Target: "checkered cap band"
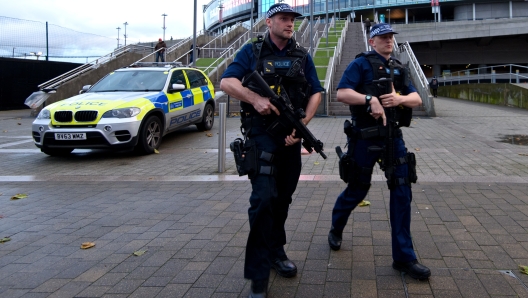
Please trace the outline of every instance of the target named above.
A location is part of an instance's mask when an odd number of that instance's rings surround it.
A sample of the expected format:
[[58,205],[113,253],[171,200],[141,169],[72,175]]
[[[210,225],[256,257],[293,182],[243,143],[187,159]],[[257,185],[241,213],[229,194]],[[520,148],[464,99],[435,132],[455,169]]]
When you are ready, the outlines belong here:
[[266,14],[266,18],[270,18],[271,17],[277,13],[283,12],[288,13],[293,13],[297,15],[301,15],[300,14],[294,11],[291,6],[285,3],[282,3],[278,4],[272,5]]

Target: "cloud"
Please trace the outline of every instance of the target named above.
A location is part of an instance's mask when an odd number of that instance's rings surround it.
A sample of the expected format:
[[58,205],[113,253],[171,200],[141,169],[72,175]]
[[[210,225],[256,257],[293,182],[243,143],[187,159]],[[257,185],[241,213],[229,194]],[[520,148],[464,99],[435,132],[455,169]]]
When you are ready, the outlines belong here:
[[[52,24],[84,33],[90,33],[116,39],[119,26],[120,39],[124,38],[124,23],[128,22],[126,28],[127,42],[147,42],[154,41],[163,36],[163,19],[162,14],[167,14],[165,21],[165,38],[169,40],[171,36],[176,39],[191,36],[193,28],[194,1],[186,0],[177,0],[170,1],[155,2],[126,1],[122,0],[94,0],[87,2],[82,2],[67,0],[21,0],[17,1],[2,1],[1,16]],[[203,28],[202,6],[211,0],[197,0],[197,32]],[[23,32],[17,32],[21,34],[28,34]]]

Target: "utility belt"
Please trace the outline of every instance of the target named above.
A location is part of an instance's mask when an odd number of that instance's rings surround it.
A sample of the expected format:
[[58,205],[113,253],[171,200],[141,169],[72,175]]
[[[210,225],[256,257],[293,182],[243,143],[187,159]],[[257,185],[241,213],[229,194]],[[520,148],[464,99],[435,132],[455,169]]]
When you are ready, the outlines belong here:
[[279,143],[283,141],[286,136],[292,134],[293,128],[288,122],[282,121],[280,117],[274,114],[264,116],[255,111],[251,112],[241,112],[241,130],[244,135],[253,127],[260,127],[265,129],[267,133],[276,139]]
[[[350,138],[354,140],[361,139],[363,140],[377,138],[383,138],[387,136],[388,132],[388,128],[380,124],[380,125],[371,126],[363,128],[358,128],[355,120],[346,120],[344,126],[344,133]],[[394,130],[394,138],[401,138],[404,136],[400,128]]]
[[[255,140],[244,140],[240,138],[236,138],[230,145],[230,148],[234,155],[237,171],[240,176],[248,175],[250,179],[258,174],[267,175],[273,175],[275,172],[275,167],[272,163],[274,159],[274,155],[264,151],[258,150],[254,141]],[[262,165],[259,160],[269,163],[271,165]]]
[[274,154],[260,150],[258,150],[254,140],[248,138],[250,131],[253,127],[262,127],[269,131],[277,130],[276,125],[278,116],[265,116],[261,115],[255,111],[247,112],[243,110],[241,112],[241,131],[244,136],[244,139],[240,138],[235,139],[230,145],[230,148],[234,155],[237,171],[240,176],[248,175],[250,179],[259,174],[266,175],[274,175],[276,171],[273,164],[274,160]]
[[[385,137],[387,131],[384,126],[376,126],[364,128],[355,128],[355,121],[346,120],[344,126],[344,132],[349,138],[349,144],[351,149],[349,153],[343,153],[339,146],[335,147],[339,160],[339,170],[340,178],[354,188],[368,190],[371,186],[370,182],[373,171],[373,167],[362,167],[357,164],[354,158],[354,151],[355,145],[358,139],[372,139]],[[416,163],[415,154],[409,152],[404,156],[399,158],[395,158],[393,166],[399,166],[404,164],[408,164],[408,177],[399,178],[395,177],[391,179],[393,181],[387,181],[390,190],[393,186],[406,185],[417,182]],[[401,129],[396,129],[394,138],[401,138],[402,134]],[[385,155],[381,154],[379,164]]]

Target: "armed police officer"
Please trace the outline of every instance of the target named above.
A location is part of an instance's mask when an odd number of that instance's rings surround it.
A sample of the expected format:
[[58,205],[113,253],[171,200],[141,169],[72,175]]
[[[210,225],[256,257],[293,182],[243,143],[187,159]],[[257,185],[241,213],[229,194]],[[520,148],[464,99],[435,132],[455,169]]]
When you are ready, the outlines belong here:
[[406,273],[415,279],[424,280],[430,276],[430,270],[418,262],[413,247],[410,228],[412,195],[410,182],[416,182],[416,165],[414,153],[407,153],[400,126],[409,126],[412,114],[412,108],[421,105],[421,98],[410,81],[408,71],[400,62],[391,56],[394,45],[393,35],[396,34],[389,24],[381,23],[373,26],[370,35],[369,44],[374,50],[360,54],[348,65],[338,86],[337,100],[350,105],[352,119],[345,121],[345,131],[348,143],[347,153],[340,157],[340,176],[349,185],[337,198],[332,213],[332,226],[328,236],[328,241],[331,249],[339,251],[342,241],[342,234],[351,212],[366,196],[370,186],[373,169],[377,161],[381,159],[380,167],[384,170],[390,192],[390,218],[392,245],[393,268]]
[[306,124],[312,119],[321,100],[320,92],[323,90],[318,79],[313,61],[306,49],[302,47],[292,38],[295,18],[302,15],[293,10],[288,4],[280,3],[271,6],[266,15],[266,21],[269,31],[252,44],[245,45],[223,74],[220,87],[225,92],[241,101],[241,126],[245,140],[244,147],[249,151],[244,158],[252,163],[247,170],[252,186],[252,190],[248,212],[250,228],[246,249],[244,269],[244,277],[251,280],[251,297],[266,297],[270,269],[274,268],[279,276],[292,277],[297,274],[297,267],[285,254],[286,235],[284,225],[287,218],[289,205],[299,180],[301,169],[301,144],[292,128],[286,127],[277,122],[279,111],[251,82],[247,88],[240,83],[256,70],[276,93],[287,96],[296,109],[303,108],[306,115],[302,121]]

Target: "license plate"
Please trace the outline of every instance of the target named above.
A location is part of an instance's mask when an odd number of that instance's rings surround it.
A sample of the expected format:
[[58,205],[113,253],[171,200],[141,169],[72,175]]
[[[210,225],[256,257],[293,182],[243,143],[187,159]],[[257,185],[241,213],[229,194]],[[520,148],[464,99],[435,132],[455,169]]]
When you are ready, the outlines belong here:
[[86,133],[55,133],[55,140],[86,140]]

